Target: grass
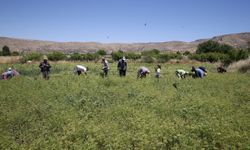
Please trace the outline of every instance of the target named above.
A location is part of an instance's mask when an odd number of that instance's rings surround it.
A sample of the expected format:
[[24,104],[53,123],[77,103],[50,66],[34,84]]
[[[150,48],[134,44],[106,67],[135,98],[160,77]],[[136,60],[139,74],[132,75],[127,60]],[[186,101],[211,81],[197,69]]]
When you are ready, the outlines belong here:
[[[116,64],[111,64],[110,76],[104,79],[99,76],[101,64],[97,63],[82,63],[91,68],[87,76],[76,76],[72,74],[75,63],[52,64],[51,80],[47,81],[42,79],[38,69],[38,64],[12,64],[23,76],[6,81],[0,81],[0,149],[250,149],[250,90],[249,75],[236,73],[217,74],[214,66],[210,64],[204,64],[210,71],[205,79],[197,79],[187,78],[181,81],[175,77],[174,71],[179,67],[189,71],[192,64],[162,64],[162,76],[158,82],[154,77],[153,64],[128,63],[128,75],[124,78],[119,78],[116,69]],[[141,65],[148,66],[152,74],[145,79],[136,79],[136,69]],[[11,66],[7,64],[2,64],[0,70],[2,71]],[[173,82],[177,84],[177,90],[172,86]]]
[[228,66],[229,70],[236,71],[243,73],[250,73],[250,56],[249,58],[245,60],[241,60],[237,62],[233,63],[230,65],[229,64],[229,68]]

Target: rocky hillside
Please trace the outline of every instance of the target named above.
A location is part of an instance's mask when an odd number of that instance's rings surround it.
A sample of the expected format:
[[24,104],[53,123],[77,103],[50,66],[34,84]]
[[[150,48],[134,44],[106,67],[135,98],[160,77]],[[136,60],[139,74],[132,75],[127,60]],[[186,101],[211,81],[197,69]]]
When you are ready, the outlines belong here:
[[[57,50],[58,51],[62,51],[67,53],[76,52],[93,52],[98,50],[103,49],[110,52],[115,50],[132,51],[140,51],[153,49],[157,49],[163,51],[190,51],[192,52],[196,50],[198,44],[205,41],[210,39],[204,39],[198,40],[191,42],[185,42],[177,41],[163,42],[141,43],[111,43],[107,44],[92,42],[55,42],[51,41],[31,40],[19,39],[4,37],[0,37],[0,47],[6,45],[10,47],[11,51],[36,51],[45,52]],[[212,40],[217,41],[221,43],[225,43],[236,47],[243,48],[247,48],[250,43],[250,31],[245,33],[231,34],[213,37]]]

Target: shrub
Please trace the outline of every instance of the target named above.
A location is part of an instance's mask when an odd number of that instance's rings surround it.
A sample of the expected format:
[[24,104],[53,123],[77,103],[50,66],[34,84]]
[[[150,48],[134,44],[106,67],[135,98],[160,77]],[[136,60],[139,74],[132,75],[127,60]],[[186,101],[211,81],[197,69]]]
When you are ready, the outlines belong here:
[[143,56],[147,56],[156,57],[160,54],[160,51],[156,49],[152,49],[154,50],[143,51],[142,54]]
[[235,49],[231,46],[226,44],[221,44],[215,41],[210,40],[205,42],[204,42],[198,45],[198,47],[196,51],[197,54],[204,53],[209,53],[213,52],[220,53],[227,53],[232,50]]
[[48,54],[48,59],[52,61],[57,61],[62,60],[66,58],[66,55],[64,53],[56,51],[52,51],[54,52]]
[[20,55],[19,52],[15,51],[14,50],[11,54],[11,56],[19,56]]
[[114,52],[112,52],[111,55],[113,60],[117,61],[124,56],[124,52],[119,50],[120,51]]
[[162,54],[158,56],[157,61],[157,62],[162,63],[164,63],[170,60],[171,59],[169,55],[170,54]]
[[70,56],[70,60],[73,60],[78,61],[82,60],[82,58],[81,54],[77,53],[72,54]]
[[21,62],[25,62],[29,60],[34,61],[39,61],[41,59],[42,55],[41,53],[36,52],[33,52],[29,53],[23,56],[22,60],[21,61]]
[[5,45],[2,49],[2,55],[5,56],[10,56],[11,54],[9,47]]
[[103,56],[107,54],[105,50],[98,50],[96,53],[101,56]]
[[142,56],[142,60],[140,60],[144,63],[153,63],[154,62],[154,58],[151,56]]
[[140,59],[141,57],[141,55],[137,53],[131,52],[127,52],[126,54],[125,52],[125,57],[128,59],[137,60],[135,59]]
[[250,58],[246,60],[241,60],[237,62],[235,62],[229,65],[228,69],[230,70],[237,71],[244,73],[248,72],[249,74],[250,72]]
[[201,54],[193,54],[189,55],[189,58],[195,60],[201,61],[204,62],[208,62],[206,61],[213,63],[211,62],[216,62],[220,61],[224,62],[229,60],[229,55],[225,54],[217,53],[205,53]]
[[186,56],[190,55],[190,52],[189,51],[186,51],[182,54]]

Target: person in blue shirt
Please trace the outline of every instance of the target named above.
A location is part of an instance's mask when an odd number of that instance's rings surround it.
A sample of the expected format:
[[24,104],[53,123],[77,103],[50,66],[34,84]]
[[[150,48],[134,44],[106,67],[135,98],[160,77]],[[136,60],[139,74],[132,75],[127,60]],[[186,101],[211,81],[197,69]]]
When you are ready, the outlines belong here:
[[205,75],[205,71],[199,68],[194,68],[196,67],[192,66],[192,70],[191,71],[195,73],[193,76],[194,78],[198,77],[199,78],[203,78]]

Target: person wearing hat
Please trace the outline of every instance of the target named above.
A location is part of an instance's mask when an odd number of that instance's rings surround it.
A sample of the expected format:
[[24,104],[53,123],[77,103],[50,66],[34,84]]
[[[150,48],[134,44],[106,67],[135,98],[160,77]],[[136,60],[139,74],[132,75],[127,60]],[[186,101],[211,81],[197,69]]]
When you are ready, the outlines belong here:
[[143,66],[139,68],[137,74],[137,78],[145,78],[147,74],[151,73],[150,72],[148,68]]
[[120,77],[125,76],[126,76],[127,65],[126,58],[124,57],[118,61],[117,69],[118,69]]
[[39,68],[40,68],[43,75],[43,78],[47,80],[49,79],[49,75],[51,66],[48,62],[47,57],[44,57],[44,58],[43,62],[40,63]]
[[6,80],[12,78],[14,75],[11,68],[7,68],[9,69],[7,71],[2,73],[2,77],[0,77],[4,80]]
[[1,79],[5,80],[10,79],[15,76],[19,76],[20,75],[15,69],[9,68],[8,69],[6,72],[2,73],[2,76],[0,78]]

